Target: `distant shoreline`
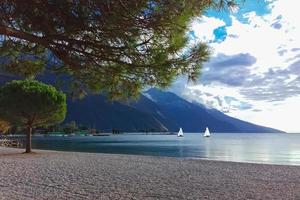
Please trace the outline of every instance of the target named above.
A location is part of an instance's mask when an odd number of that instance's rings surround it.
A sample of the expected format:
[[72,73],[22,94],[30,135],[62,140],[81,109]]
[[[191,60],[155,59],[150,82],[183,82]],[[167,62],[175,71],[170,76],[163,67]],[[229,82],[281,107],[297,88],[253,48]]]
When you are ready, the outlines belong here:
[[273,165],[241,163],[180,158],[122,155],[116,154],[84,153],[49,151],[36,150],[34,154],[22,154],[23,150],[3,148],[0,147],[0,196],[4,199],[86,199],[122,199],[199,199],[203,198],[212,199],[296,199],[300,197],[300,167],[292,166]]
[[[114,134],[110,132],[106,132],[94,134],[82,134],[78,133],[64,134],[56,134],[48,133],[46,134],[34,133],[33,136],[103,136],[122,135],[175,135],[178,133],[174,131],[175,132],[147,132],[149,133],[141,132],[124,132],[116,134]],[[290,133],[284,132],[264,133],[260,133],[246,132],[237,133],[233,132],[234,133],[228,132],[213,132],[213,134],[300,134],[300,131],[299,133],[297,132]],[[2,135],[2,137],[23,137],[26,135],[24,134],[11,134],[7,135]],[[202,132],[185,132],[185,134],[187,134],[192,133],[192,134],[196,133],[203,134]]]
[[[96,136],[94,137],[103,136],[107,136],[124,135],[175,135],[178,133],[172,132],[167,132],[169,133],[161,132],[153,132],[149,133],[137,132],[127,132],[116,134],[105,132],[106,133],[88,134],[78,134],[74,133],[70,134],[50,134],[52,133],[46,134],[34,134],[31,136],[36,137],[70,137],[75,136],[79,137],[80,136],[85,137]],[[0,136],[0,140],[2,138],[8,137],[9,138],[17,138],[24,137],[27,135],[23,134],[10,134],[8,135]]]

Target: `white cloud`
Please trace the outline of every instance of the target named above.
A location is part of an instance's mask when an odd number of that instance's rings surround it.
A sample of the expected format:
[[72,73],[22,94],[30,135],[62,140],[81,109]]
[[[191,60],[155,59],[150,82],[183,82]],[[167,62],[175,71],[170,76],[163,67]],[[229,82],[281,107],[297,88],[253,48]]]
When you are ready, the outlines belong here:
[[298,113],[297,109],[300,105],[299,106],[300,98],[298,97],[293,97],[287,99],[283,102],[277,104],[262,102],[255,102],[255,107],[261,108],[262,110],[261,112],[257,112],[249,110],[237,110],[230,113],[231,116],[239,118],[248,121],[258,124],[275,128],[289,132],[299,132],[300,129],[299,124],[299,118],[297,117]]
[[[231,15],[232,25],[226,27],[227,37],[224,41],[213,43],[215,39],[213,32],[216,28],[226,25],[224,21],[211,17],[204,17],[200,24],[198,20],[191,25],[192,29],[197,37],[197,41],[209,41],[214,49],[214,57],[223,56],[234,57],[241,54],[250,55],[256,58],[256,62],[244,69],[250,70],[250,74],[244,71],[246,76],[245,81],[233,86],[226,84],[226,81],[220,82],[222,78],[236,77],[229,74],[221,74],[219,81],[217,76],[214,81],[198,83],[197,85],[188,85],[178,90],[177,88],[177,93],[190,100],[197,101],[206,105],[223,111],[232,116],[248,121],[262,125],[268,126],[286,131],[300,131],[300,125],[293,116],[294,109],[300,107],[300,98],[296,91],[300,91],[300,79],[298,74],[293,73],[289,68],[296,61],[300,59],[300,22],[299,24],[300,13],[298,8],[293,0],[270,0],[269,8],[271,12],[263,16],[259,16],[254,12],[245,13],[243,17],[249,22],[244,24],[234,16],[236,14]],[[208,77],[204,74],[209,72],[209,66],[202,71],[202,77]],[[231,101],[226,101],[227,97],[235,99]],[[243,105],[250,106],[245,110]],[[236,66],[239,70],[243,70],[240,66]],[[278,101],[273,101],[278,97]],[[236,73],[240,71],[232,71]]]
[[227,37],[225,41],[220,44],[215,44],[214,48],[216,52],[222,52],[228,55],[234,55],[240,53],[248,53],[257,58],[257,62],[254,67],[257,69],[256,73],[259,72],[261,73],[266,71],[270,68],[281,64],[285,61],[283,57],[278,56],[278,49],[284,44],[286,44],[286,33],[282,30],[278,30],[271,27],[270,24],[273,22],[267,21],[263,18],[258,16],[254,16],[251,12],[248,17],[249,17],[249,24],[243,24],[234,17],[232,17],[232,26],[226,28],[229,35],[237,35],[237,38]]
[[243,96],[239,94],[239,93],[235,88],[231,88],[226,86],[222,84],[217,84],[216,83],[207,85],[199,84],[195,85],[191,84],[187,85],[185,89],[181,94],[181,96],[182,96],[190,101],[195,101],[199,103],[203,104],[210,108],[214,108],[226,113],[230,111],[235,110],[240,106],[240,102],[235,101],[231,101],[231,102],[226,101],[226,97],[230,97],[234,96],[237,100],[237,97],[241,102],[243,100]]
[[190,29],[194,31],[195,36],[201,41],[204,42],[208,42],[213,41],[215,40],[215,36],[213,32],[216,28],[220,27],[225,26],[225,22],[219,19],[213,17],[209,17],[203,16],[203,17],[195,19],[191,24],[190,27]]

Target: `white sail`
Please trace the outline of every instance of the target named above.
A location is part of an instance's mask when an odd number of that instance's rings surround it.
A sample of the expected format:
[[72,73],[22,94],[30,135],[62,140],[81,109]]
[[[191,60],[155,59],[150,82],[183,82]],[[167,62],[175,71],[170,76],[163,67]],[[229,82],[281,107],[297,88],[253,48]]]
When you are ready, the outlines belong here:
[[179,137],[183,137],[183,132],[182,128],[180,128],[178,133],[177,136]]
[[210,137],[210,133],[208,128],[207,126],[203,136],[206,137]]

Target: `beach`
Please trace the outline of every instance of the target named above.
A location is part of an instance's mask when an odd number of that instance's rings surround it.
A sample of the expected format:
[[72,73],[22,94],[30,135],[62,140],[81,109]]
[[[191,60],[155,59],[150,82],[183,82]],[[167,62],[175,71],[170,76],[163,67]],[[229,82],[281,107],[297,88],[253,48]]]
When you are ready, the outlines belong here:
[[0,147],[0,199],[108,199],[300,199],[300,166],[271,165],[216,161],[200,160],[185,158],[157,157],[113,154],[48,151],[35,150],[33,154],[21,154],[24,150]]

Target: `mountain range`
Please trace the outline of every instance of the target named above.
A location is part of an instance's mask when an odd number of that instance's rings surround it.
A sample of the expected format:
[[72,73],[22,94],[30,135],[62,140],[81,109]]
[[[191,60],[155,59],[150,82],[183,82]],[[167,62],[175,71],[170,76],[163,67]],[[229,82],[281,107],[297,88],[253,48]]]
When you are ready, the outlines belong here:
[[[103,95],[89,95],[82,99],[75,100],[67,99],[68,108],[66,118],[64,123],[74,121],[78,124],[80,124],[103,131],[112,131],[113,129],[126,132],[138,132],[142,131],[161,132],[169,131],[173,132],[177,132],[180,127],[186,132],[203,132],[207,126],[212,132],[249,133],[261,133],[282,132],[282,131],[262,126],[257,125],[228,116],[218,110],[208,108],[198,103],[190,102],[180,97],[173,93],[152,88],[147,91],[143,92],[138,100],[129,102],[111,102]],[[53,84],[55,79],[54,75],[48,74],[37,78],[40,80],[49,84]],[[0,73],[0,85],[17,77],[12,76],[5,73]]]
[[91,128],[95,128],[104,131],[110,131],[113,129],[126,132],[138,132],[142,131],[161,132],[168,131],[175,132],[181,127],[186,132],[203,132],[207,126],[213,132],[248,133],[261,133],[282,132],[282,131],[262,126],[257,125],[228,116],[217,110],[208,108],[201,104],[190,102],[180,97],[173,93],[152,88],[142,94],[138,100],[130,102],[111,102],[106,100],[105,96],[101,95],[91,95],[79,100],[68,100],[68,110],[65,122],[75,121],[79,124],[83,124]]

